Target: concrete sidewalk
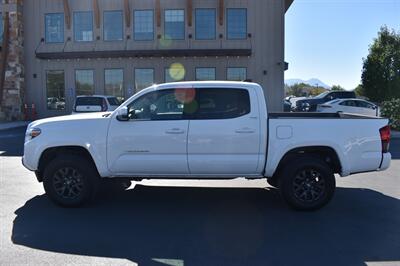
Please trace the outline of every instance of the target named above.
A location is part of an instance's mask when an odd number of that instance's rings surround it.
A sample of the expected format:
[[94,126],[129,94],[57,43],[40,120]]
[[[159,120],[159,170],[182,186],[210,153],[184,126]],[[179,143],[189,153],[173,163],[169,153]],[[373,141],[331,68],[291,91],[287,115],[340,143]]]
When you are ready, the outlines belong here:
[[31,121],[14,121],[12,122],[0,122],[0,131],[5,130],[13,129],[15,128],[27,126],[30,122]]

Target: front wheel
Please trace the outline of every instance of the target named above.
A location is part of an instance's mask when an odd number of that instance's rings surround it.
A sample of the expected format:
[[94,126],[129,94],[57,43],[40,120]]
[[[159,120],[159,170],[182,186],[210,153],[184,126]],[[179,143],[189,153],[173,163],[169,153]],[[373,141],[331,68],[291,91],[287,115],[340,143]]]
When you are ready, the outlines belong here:
[[323,161],[318,158],[310,156],[305,156],[289,162],[290,167],[285,167],[283,170],[279,179],[280,183],[280,188],[281,194],[284,199],[292,208],[300,210],[315,210],[321,208],[327,204],[333,197],[336,185],[334,175],[330,167]]
[[91,162],[90,162],[84,157],[77,155],[63,155],[57,157],[46,166],[44,173],[43,185],[47,195],[55,203],[64,207],[77,207],[83,205],[93,198],[97,188],[99,176],[97,172]]

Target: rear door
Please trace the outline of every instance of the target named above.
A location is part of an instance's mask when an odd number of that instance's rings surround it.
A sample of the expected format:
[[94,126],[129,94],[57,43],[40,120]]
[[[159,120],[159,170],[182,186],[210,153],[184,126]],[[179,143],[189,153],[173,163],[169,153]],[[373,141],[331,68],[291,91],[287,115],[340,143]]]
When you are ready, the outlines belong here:
[[251,100],[257,102],[255,90],[249,89],[221,88],[201,88],[196,90],[196,95],[197,107],[192,116],[189,124],[188,145],[188,161],[190,174],[195,175],[224,175],[255,174],[258,165],[258,161],[260,140],[260,120],[258,104],[250,105]]

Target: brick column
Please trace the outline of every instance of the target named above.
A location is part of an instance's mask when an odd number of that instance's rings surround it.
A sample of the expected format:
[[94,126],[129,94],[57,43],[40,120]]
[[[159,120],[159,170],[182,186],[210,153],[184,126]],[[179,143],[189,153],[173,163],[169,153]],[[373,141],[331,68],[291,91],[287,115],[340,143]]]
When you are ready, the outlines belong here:
[[8,14],[9,26],[8,47],[2,51],[2,56],[1,60],[6,60],[5,65],[2,75],[4,80],[3,82],[2,95],[0,110],[0,120],[19,120],[23,119],[23,110],[22,108],[23,104],[25,84],[24,79],[24,59],[23,12],[23,0],[9,0],[2,7],[2,11],[3,18]]

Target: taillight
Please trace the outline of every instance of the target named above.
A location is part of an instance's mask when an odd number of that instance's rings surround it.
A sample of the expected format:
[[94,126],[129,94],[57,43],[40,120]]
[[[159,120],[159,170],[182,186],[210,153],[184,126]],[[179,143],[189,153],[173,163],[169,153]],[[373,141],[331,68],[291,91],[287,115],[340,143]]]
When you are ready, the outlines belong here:
[[380,129],[380,134],[382,146],[382,153],[387,153],[389,151],[390,141],[391,133],[390,126],[388,125]]

